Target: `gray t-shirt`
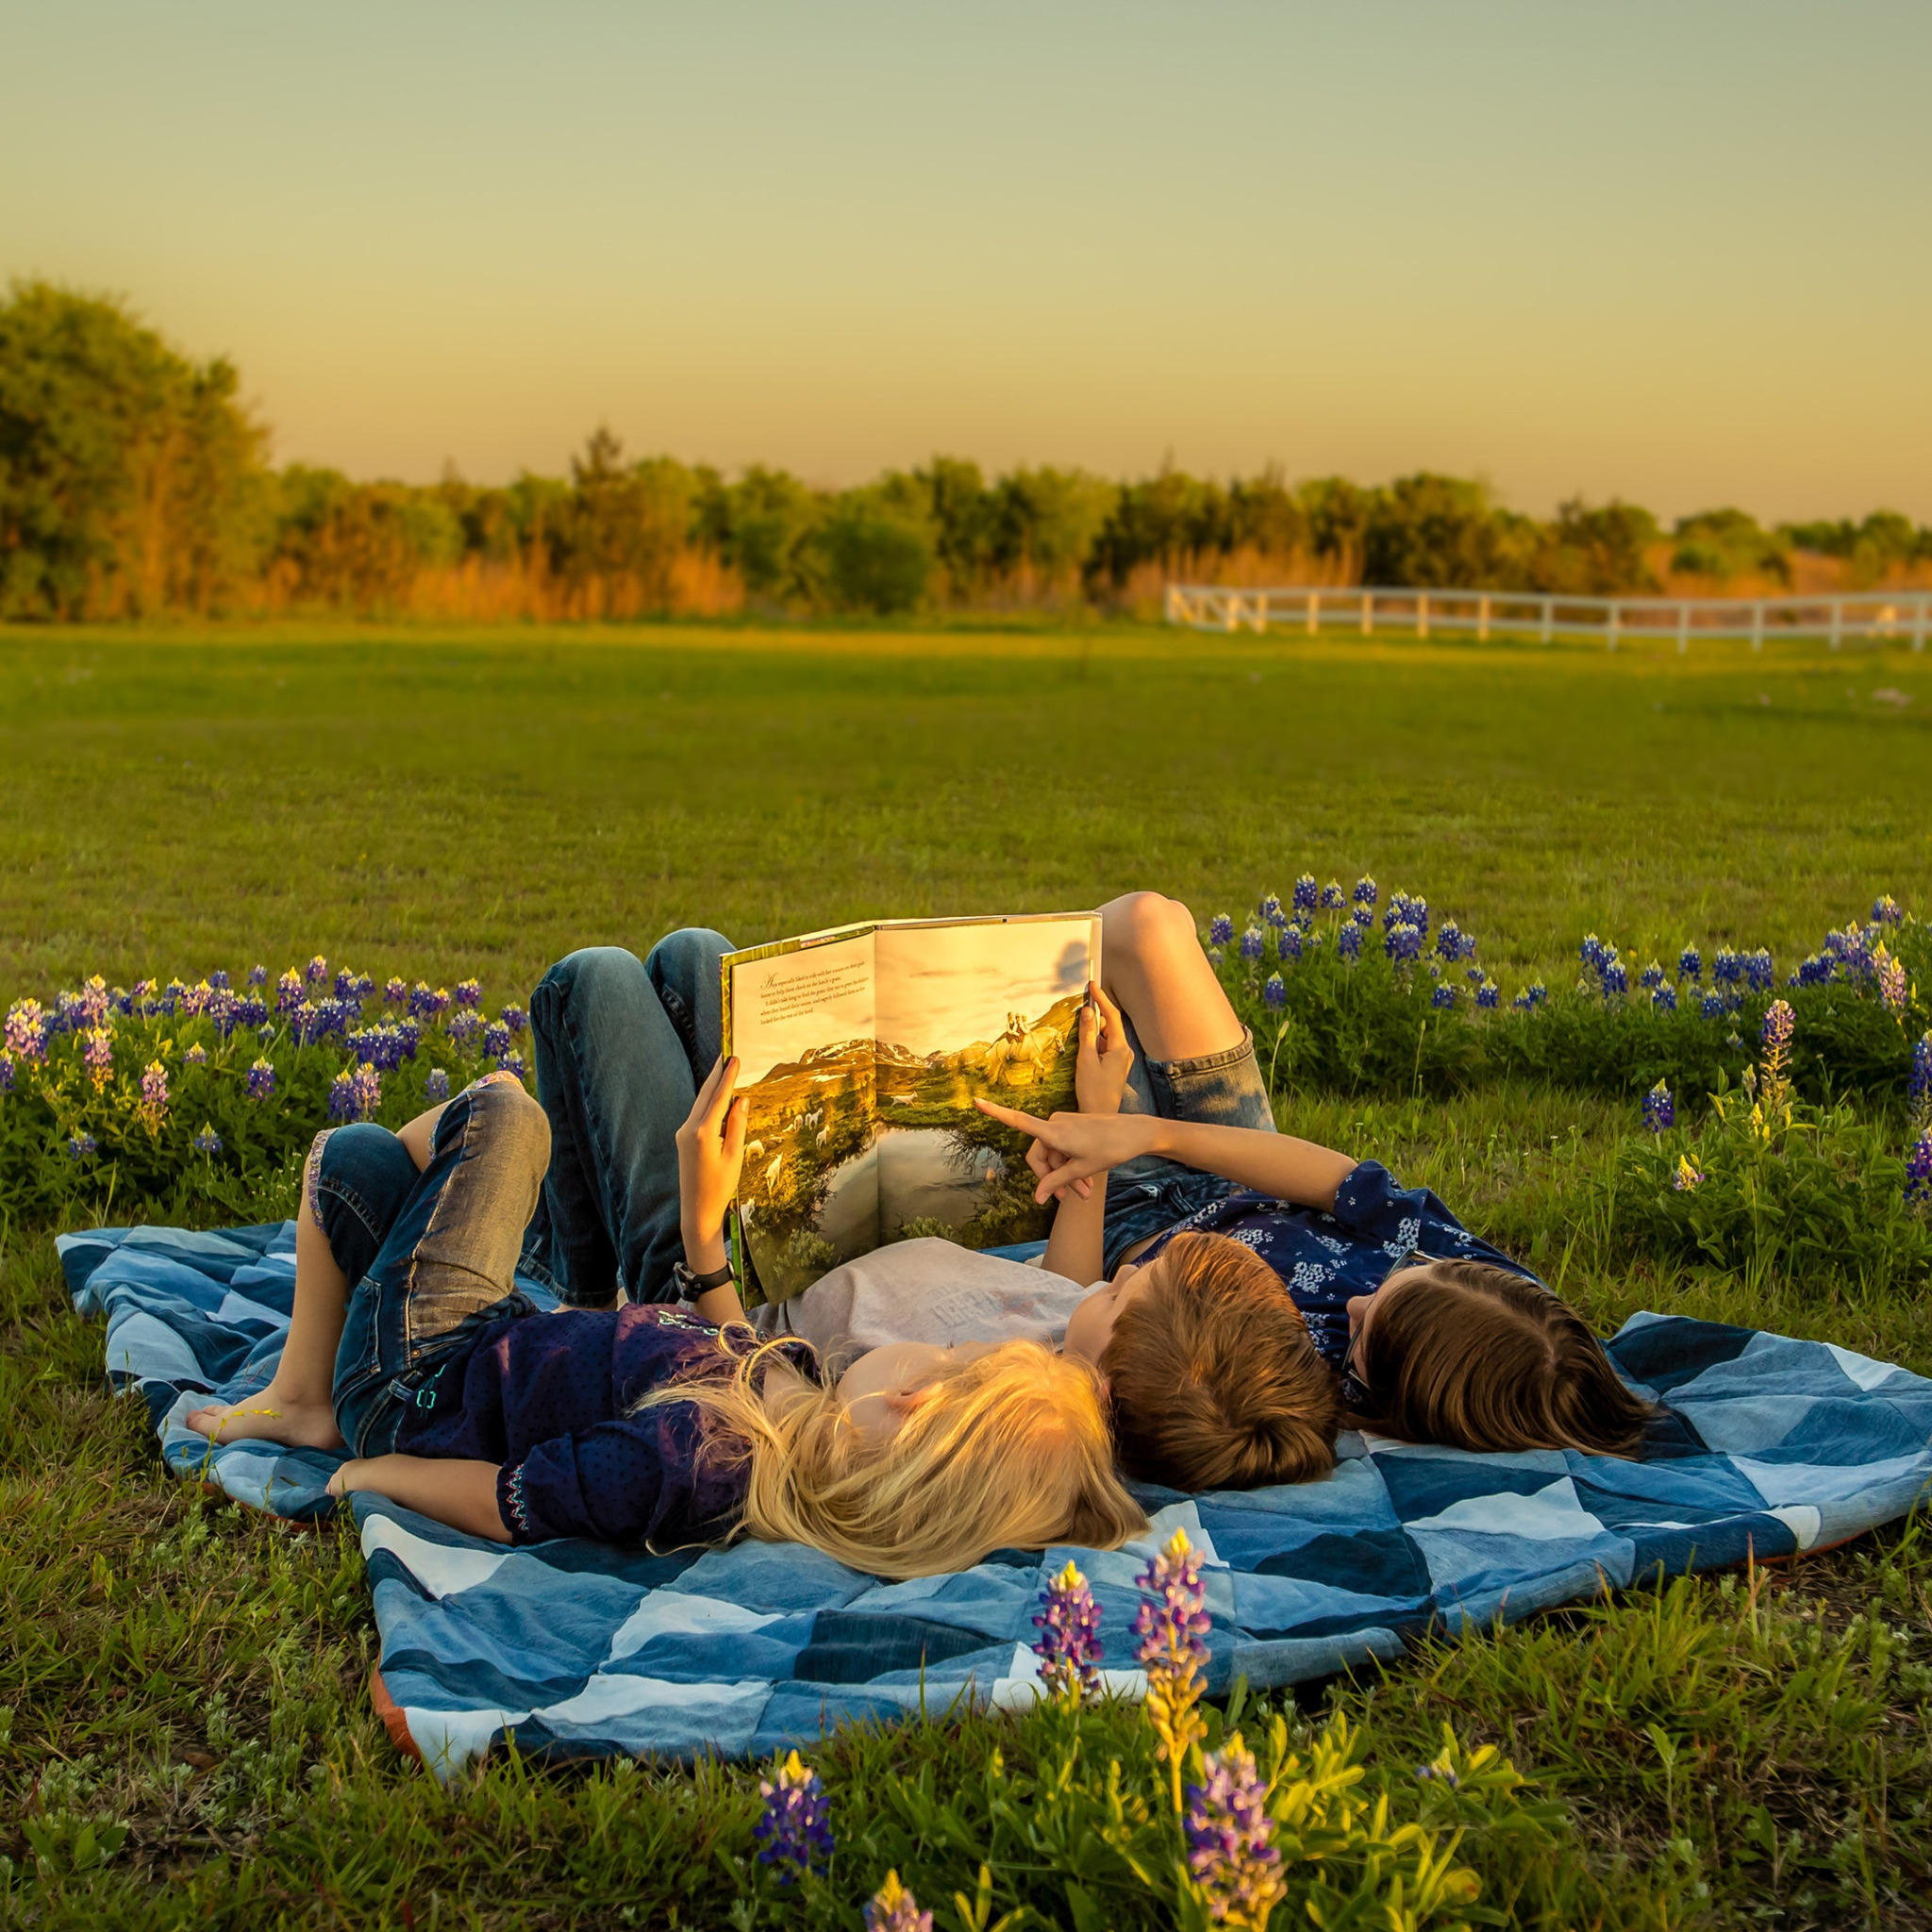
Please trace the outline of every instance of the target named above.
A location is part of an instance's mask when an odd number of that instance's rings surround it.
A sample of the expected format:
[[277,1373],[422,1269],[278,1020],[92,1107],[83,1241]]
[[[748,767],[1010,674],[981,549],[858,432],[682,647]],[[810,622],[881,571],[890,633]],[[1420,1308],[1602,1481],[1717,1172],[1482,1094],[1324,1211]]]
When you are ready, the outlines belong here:
[[756,1310],[752,1319],[761,1338],[796,1335],[814,1344],[824,1360],[843,1363],[875,1347],[906,1340],[947,1344],[1023,1339],[1058,1346],[1072,1310],[1091,1290],[1046,1270],[972,1251],[941,1239],[924,1238],[890,1244],[839,1267],[789,1301]]

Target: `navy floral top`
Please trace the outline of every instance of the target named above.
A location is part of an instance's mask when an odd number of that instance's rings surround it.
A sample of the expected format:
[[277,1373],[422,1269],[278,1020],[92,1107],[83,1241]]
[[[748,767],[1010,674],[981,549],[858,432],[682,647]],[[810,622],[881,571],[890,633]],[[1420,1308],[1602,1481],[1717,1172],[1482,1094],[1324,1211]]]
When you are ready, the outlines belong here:
[[[487,1324],[425,1373],[397,1437],[399,1453],[498,1463],[497,1507],[516,1544],[573,1536],[672,1548],[727,1537],[741,1510],[746,1483],[745,1464],[727,1454],[702,1455],[710,1424],[694,1403],[678,1402],[627,1414],[640,1396],[719,1359],[719,1329],[675,1306],[642,1305],[609,1310],[561,1310],[506,1317]],[[734,1348],[755,1342],[751,1329],[734,1327],[725,1336]]]
[[1347,1301],[1373,1293],[1411,1257],[1486,1261],[1535,1281],[1532,1273],[1469,1232],[1429,1189],[1402,1190],[1383,1165],[1370,1159],[1359,1164],[1341,1181],[1332,1215],[1245,1190],[1228,1194],[1164,1231],[1140,1258],[1150,1261],[1174,1235],[1191,1230],[1223,1234],[1252,1247],[1281,1277],[1324,1358],[1339,1369],[1348,1349]]

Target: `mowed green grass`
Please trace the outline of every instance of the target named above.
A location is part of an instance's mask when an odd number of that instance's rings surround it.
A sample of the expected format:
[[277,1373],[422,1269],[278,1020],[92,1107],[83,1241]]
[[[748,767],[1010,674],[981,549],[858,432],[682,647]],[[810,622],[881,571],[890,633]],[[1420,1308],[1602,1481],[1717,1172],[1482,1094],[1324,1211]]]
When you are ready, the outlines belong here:
[[[1071,908],[1140,885],[1235,913],[1304,870],[1416,891],[1474,932],[1502,980],[1563,972],[1592,927],[1641,960],[1692,939],[1805,951],[1883,890],[1932,909],[1932,675],[1920,657],[1710,646],[1694,654],[1073,632],[640,629],[0,633],[0,1002],[99,970],[114,980],[308,958],[521,994],[560,952],[704,920],[746,941],[861,915]],[[0,1854],[17,1861],[0,1923],[364,1926],[749,1924],[740,1888],[757,1799],[747,1773],[555,1774],[500,1762],[447,1795],[392,1751],[364,1694],[375,1633],[353,1540],[251,1524],[161,1475],[137,1408],[100,1392],[100,1336],[66,1310],[48,1230],[13,1227],[0,1207]],[[1404,1806],[1445,1724],[1507,1750],[1555,1808],[1546,1841],[1474,1832],[1462,1848],[1510,1921],[1546,1925],[1932,1925],[1932,1558],[1910,1528],[1765,1578],[1699,1579],[1424,1653],[1380,1677],[1310,1690],[1363,1727],[1373,1774]],[[1861,1299],[1840,1284],[1795,1285],[1769,1307],[1711,1270],[1630,1271],[1583,1208],[1591,1169],[1635,1123],[1592,1097],[1495,1089],[1443,1104],[1297,1097],[1293,1123],[1433,1186],[1608,1327],[1643,1305],[1813,1334],[1932,1370],[1932,1319],[1922,1296]],[[822,1753],[845,1853],[813,1923],[850,1924],[890,1857],[945,1924],[977,1860],[921,1830],[894,1775],[931,1764],[970,1843],[983,1820],[988,1753],[1028,1776],[1041,1740],[1024,1723],[976,1720],[851,1739]],[[107,1865],[75,1857],[79,1819],[131,1825]],[[44,1874],[15,1819],[67,1819]],[[1065,1914],[1023,1874],[1000,1883],[1053,1924]]]

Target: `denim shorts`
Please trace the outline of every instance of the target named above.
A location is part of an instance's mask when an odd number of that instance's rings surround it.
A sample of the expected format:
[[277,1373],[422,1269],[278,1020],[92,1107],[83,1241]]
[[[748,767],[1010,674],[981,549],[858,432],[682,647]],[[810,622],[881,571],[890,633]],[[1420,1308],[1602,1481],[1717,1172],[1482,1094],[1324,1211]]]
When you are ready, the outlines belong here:
[[431,1373],[485,1323],[534,1311],[534,1303],[514,1289],[514,1270],[549,1154],[549,1126],[541,1109],[518,1083],[473,1085],[446,1107],[438,1122],[426,1167],[420,1173],[397,1136],[370,1123],[345,1126],[319,1136],[308,1162],[309,1210],[351,1288],[334,1374],[333,1401],[338,1427],[354,1454],[367,1457],[392,1450],[403,1415],[418,1405]]
[[[1136,1058],[1121,1105],[1122,1113],[1142,1112],[1185,1122],[1277,1131],[1266,1086],[1259,1071],[1252,1035],[1245,1027],[1241,1043],[1215,1054],[1184,1060],[1154,1061],[1146,1057],[1129,1021],[1127,1031]],[[1235,1191],[1238,1184],[1158,1156],[1142,1156],[1111,1171],[1105,1211],[1104,1274],[1110,1278],[1127,1249]]]

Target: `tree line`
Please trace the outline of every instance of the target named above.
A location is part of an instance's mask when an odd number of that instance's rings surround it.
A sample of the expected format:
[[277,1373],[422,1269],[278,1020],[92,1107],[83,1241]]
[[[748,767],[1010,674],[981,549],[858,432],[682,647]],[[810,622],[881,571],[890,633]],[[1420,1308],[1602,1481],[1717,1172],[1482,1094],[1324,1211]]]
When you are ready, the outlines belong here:
[[1276,469],[1222,483],[1167,468],[1141,480],[1114,481],[1077,468],[1020,468],[989,479],[976,463],[950,456],[839,491],[758,464],[734,475],[664,456],[630,460],[608,427],[595,430],[561,477],[525,474],[505,486],[357,481],[328,468],[270,464],[266,428],[242,403],[231,363],[187,358],[118,303],[34,281],[15,283],[0,309],[0,619],[33,620],[301,611],[489,617],[620,617],[734,611],[908,613],[924,608],[1088,608],[1150,614],[1167,579],[1520,589],[1583,595],[1695,590],[1850,589],[1932,577],[1932,531],[1896,513],[1769,527],[1728,507],[1662,524],[1639,505],[1570,501],[1546,520],[1505,508],[1483,482],[1424,472],[1372,488],[1335,476],[1290,484]]

